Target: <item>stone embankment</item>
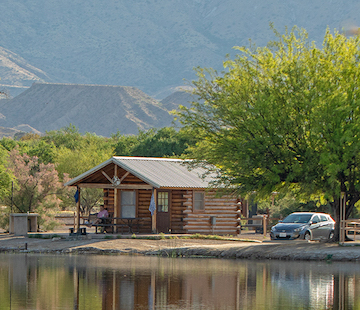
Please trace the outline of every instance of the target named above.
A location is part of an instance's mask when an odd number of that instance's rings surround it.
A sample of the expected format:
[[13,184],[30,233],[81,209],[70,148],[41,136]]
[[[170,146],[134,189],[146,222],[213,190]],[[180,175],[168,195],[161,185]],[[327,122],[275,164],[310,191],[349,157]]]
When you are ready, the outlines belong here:
[[110,237],[99,239],[95,239],[90,236],[83,236],[83,238],[73,238],[57,237],[49,239],[44,239],[10,236],[7,234],[0,234],[0,252],[5,253],[62,254],[81,254],[92,255],[97,254],[120,255],[152,255],[170,257],[203,257],[237,259],[263,259],[296,260],[339,261],[360,261],[360,248],[359,244],[353,243],[346,244],[354,246],[339,246],[338,244],[302,241],[295,241],[243,240],[239,239],[227,240],[192,239],[184,239],[180,238],[155,240],[150,238],[148,239],[132,238],[124,239],[110,239]]

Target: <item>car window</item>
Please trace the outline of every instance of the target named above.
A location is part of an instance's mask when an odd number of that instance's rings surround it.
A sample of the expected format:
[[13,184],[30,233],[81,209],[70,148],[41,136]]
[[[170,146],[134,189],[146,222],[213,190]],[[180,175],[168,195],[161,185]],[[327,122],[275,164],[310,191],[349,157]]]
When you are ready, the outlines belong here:
[[308,223],[311,217],[311,214],[294,214],[294,213],[289,215],[281,222],[286,223]]
[[319,223],[320,221],[320,219],[318,215],[316,215],[312,218],[312,222],[315,223]]
[[320,215],[321,221],[324,222],[328,221],[328,219],[326,215]]

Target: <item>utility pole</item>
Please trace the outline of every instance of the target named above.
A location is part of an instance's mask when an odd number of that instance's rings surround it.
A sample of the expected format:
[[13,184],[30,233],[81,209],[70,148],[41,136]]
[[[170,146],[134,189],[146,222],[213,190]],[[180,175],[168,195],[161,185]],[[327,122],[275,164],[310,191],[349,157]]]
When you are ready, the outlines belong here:
[[13,193],[14,187],[14,183],[12,180],[11,195],[11,213],[13,213]]

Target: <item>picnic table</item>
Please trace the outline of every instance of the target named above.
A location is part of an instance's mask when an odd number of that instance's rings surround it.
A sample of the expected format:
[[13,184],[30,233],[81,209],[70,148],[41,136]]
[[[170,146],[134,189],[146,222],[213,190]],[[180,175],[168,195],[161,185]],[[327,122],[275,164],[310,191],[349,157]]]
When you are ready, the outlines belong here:
[[113,217],[108,217],[106,218],[100,218],[100,223],[91,225],[96,228],[94,233],[98,233],[98,228],[102,229],[103,230],[109,227],[111,229],[111,233],[114,233],[114,231],[119,232],[119,229],[121,229],[121,233],[123,233],[123,228],[127,229],[129,233],[134,233],[134,228],[137,227],[137,231],[138,233],[141,225],[141,221],[145,219],[143,218],[135,218]]

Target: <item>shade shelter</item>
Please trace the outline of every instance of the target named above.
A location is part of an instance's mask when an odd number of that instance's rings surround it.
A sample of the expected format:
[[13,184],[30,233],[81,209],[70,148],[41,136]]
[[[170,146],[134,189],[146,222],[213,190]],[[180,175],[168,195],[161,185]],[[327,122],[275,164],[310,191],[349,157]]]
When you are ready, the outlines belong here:
[[[190,170],[185,160],[162,158],[132,157],[119,157],[115,156],[89,170],[68,182],[64,186],[77,186],[81,193],[81,188],[102,188],[104,195],[104,204],[110,214],[114,219],[133,218],[141,218],[140,232],[147,233],[154,232],[235,234],[239,234],[239,207],[237,198],[229,195],[218,196],[215,190],[211,188],[211,176],[203,177],[205,170],[200,168]],[[78,225],[80,224],[79,211],[78,207]]]

